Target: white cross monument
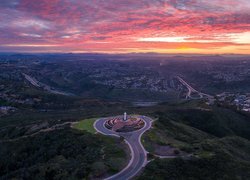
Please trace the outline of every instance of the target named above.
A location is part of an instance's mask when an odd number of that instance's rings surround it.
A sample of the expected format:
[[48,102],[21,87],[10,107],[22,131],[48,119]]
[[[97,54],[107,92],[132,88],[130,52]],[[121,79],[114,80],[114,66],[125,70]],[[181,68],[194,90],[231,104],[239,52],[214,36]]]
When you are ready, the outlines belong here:
[[127,121],[127,114],[128,113],[124,112],[123,121]]

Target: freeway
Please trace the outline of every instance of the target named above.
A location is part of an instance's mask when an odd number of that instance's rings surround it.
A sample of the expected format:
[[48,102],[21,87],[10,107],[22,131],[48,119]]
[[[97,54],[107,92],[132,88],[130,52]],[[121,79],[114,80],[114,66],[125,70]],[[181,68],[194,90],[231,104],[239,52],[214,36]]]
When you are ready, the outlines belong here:
[[115,132],[108,129],[104,126],[106,119],[102,118],[103,119],[98,119],[94,124],[94,128],[100,133],[105,135],[109,135],[119,137],[121,136],[124,137],[125,141],[128,145],[130,149],[131,153],[131,158],[127,166],[122,170],[118,173],[112,176],[107,178],[106,180],[120,180],[118,179],[125,180],[130,179],[136,175],[137,175],[140,170],[147,164],[147,153],[142,144],[141,143],[141,138],[142,134],[150,128],[152,124],[152,120],[148,117],[144,116],[140,116],[140,118],[144,120],[145,124],[144,127],[136,131],[123,133],[125,132]]
[[74,96],[74,94],[58,90],[54,89],[56,88],[50,87],[50,86],[40,82],[34,78],[24,73],[22,73],[26,80],[30,82],[33,86],[40,88],[42,88],[42,89],[54,94],[62,95],[67,96]]
[[188,90],[188,92],[186,96],[186,100],[188,98],[192,98],[191,95],[192,91],[194,93],[198,93],[201,99],[203,96],[210,98],[212,98],[212,96],[207,94],[203,93],[200,92],[195,89],[180,77],[178,75],[177,78]]

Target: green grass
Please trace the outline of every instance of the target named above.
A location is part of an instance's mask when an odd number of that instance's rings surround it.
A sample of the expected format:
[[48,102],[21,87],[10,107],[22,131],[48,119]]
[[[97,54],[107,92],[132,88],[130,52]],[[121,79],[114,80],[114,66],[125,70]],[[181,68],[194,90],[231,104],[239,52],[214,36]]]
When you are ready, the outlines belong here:
[[93,126],[94,122],[95,122],[96,118],[92,118],[90,119],[86,119],[82,120],[77,123],[73,125],[73,128],[80,130],[83,130],[88,132],[94,134],[96,131]]

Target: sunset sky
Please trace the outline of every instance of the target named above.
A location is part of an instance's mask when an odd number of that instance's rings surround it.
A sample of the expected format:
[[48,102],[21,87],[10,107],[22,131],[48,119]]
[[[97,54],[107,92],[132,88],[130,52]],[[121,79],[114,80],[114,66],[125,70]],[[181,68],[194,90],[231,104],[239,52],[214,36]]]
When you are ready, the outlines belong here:
[[0,0],[0,52],[92,52],[117,53],[140,52],[177,53],[193,53],[216,54],[221,53],[250,54],[250,0]]

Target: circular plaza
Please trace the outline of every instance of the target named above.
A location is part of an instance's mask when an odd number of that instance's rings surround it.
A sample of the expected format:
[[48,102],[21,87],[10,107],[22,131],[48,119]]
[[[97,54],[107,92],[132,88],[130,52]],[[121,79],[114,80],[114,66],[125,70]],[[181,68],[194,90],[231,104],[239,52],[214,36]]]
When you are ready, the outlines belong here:
[[144,127],[145,123],[143,119],[138,116],[128,116],[125,112],[123,116],[119,116],[113,117],[111,118],[106,120],[104,126],[108,129],[117,132],[130,132],[138,130]]

